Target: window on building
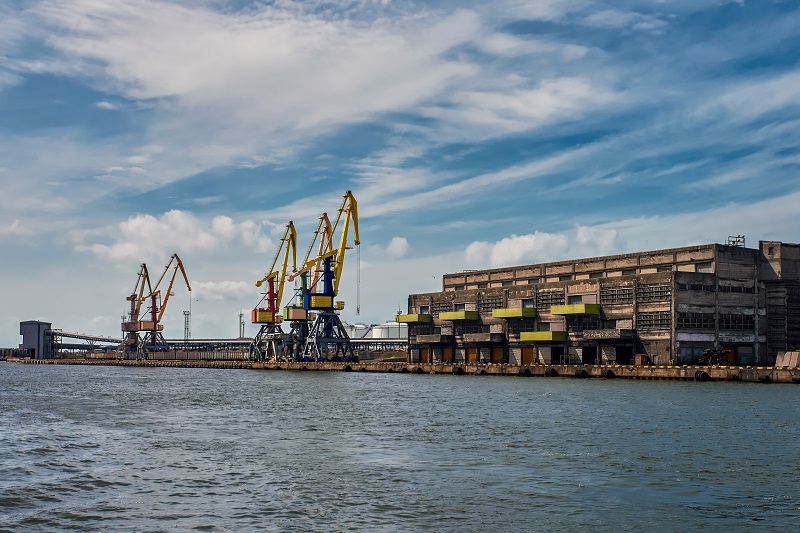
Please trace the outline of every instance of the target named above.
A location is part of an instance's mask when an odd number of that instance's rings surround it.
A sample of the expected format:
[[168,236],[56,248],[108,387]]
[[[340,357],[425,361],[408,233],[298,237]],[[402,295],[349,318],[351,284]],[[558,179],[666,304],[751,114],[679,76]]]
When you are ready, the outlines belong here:
[[567,274],[565,275],[561,275],[558,277],[559,281],[570,281],[574,278],[573,277],[571,274]]
[[713,261],[708,261],[706,262],[701,262],[695,263],[695,272],[702,273],[713,273]]
[[669,266],[661,266],[657,267],[657,272],[669,272],[673,271],[673,267],[671,265]]
[[485,297],[480,299],[478,303],[478,311],[482,313],[486,313],[490,314],[493,309],[503,308],[503,298],[500,296],[496,296],[494,297]]
[[600,295],[600,301],[602,305],[618,305],[631,304],[633,301],[633,286],[601,286]]
[[632,276],[637,274],[637,269],[635,268],[631,268],[633,269],[626,269],[622,270],[622,275],[625,276]]
[[738,286],[720,285],[718,290],[719,292],[736,293],[746,293],[750,294],[754,293],[754,287]]
[[501,284],[502,288],[503,287],[513,286],[513,281],[503,281]]
[[591,273],[590,274],[590,279],[599,279],[605,277],[605,273],[603,272],[593,272]]
[[458,312],[465,311],[466,311],[466,304],[464,303],[455,303],[454,306],[454,311]]
[[549,309],[553,305],[560,305],[564,304],[564,292],[561,290],[557,290],[553,291],[539,291],[536,298],[537,302],[536,306],[540,309]]
[[769,246],[768,249],[768,253],[770,256],[774,255],[774,246]]
[[447,301],[443,301],[441,302],[433,302],[431,306],[433,316],[438,317],[440,313],[445,312],[449,312],[453,310],[452,302]]
[[576,304],[580,304],[583,303],[583,295],[569,295],[568,298],[568,304],[572,305]]
[[541,280],[539,279],[541,278],[530,278],[527,283],[532,285],[535,284],[539,284]]
[[488,287],[488,284],[484,282],[482,283],[478,283],[477,288],[480,289],[484,289]]
[[744,330],[753,330],[755,326],[754,315],[734,314],[720,314],[719,319],[719,329]]
[[671,315],[669,311],[662,311],[664,312],[640,313],[637,316],[637,329],[669,329],[671,326]]
[[422,314],[430,314],[430,306],[426,305],[424,306],[420,306],[419,309],[419,313]]
[[689,313],[678,313],[677,326],[680,329],[714,329],[715,325],[714,315],[711,313],[687,312]]
[[477,323],[469,321],[455,321],[453,329],[455,335],[459,335],[477,333],[481,333],[481,325]]
[[409,324],[409,333],[411,336],[422,335],[427,335],[433,333],[433,328],[431,323],[422,323],[420,324]]
[[510,320],[507,323],[507,329],[509,334],[518,334],[524,331],[535,331],[535,319],[531,318],[524,318],[526,319]]
[[683,283],[678,285],[678,289],[683,290],[698,291],[715,292],[716,288],[714,284],[693,284]]
[[597,330],[602,329],[602,322],[600,318],[596,316],[571,316],[566,318],[569,329],[574,331]]
[[637,288],[637,299],[641,302],[648,302],[669,301],[671,298],[671,283],[657,283],[655,284],[640,284]]

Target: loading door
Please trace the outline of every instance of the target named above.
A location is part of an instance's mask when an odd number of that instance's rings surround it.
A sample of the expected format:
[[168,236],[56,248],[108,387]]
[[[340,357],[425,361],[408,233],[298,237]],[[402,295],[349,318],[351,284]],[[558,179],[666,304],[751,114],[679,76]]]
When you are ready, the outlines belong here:
[[503,347],[493,347],[491,355],[491,363],[495,364],[499,364],[503,362]]
[[723,353],[721,359],[720,364],[728,366],[735,366],[737,363],[737,346],[723,346],[721,349]]
[[442,350],[442,361],[445,363],[452,363],[453,361],[453,348],[451,347],[444,347]]
[[532,364],[534,356],[534,347],[522,347],[522,365],[527,366]]
[[429,363],[430,361],[430,348],[426,347],[422,348],[420,348],[420,363]]
[[466,350],[466,362],[469,363],[475,363],[477,360],[477,354],[478,350],[477,347],[467,347]]

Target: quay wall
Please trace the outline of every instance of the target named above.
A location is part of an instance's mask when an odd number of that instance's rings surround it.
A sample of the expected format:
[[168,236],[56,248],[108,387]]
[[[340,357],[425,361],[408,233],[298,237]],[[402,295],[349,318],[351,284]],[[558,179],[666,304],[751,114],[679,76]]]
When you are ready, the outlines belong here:
[[800,383],[800,368],[736,366],[579,365],[533,365],[525,366],[502,364],[458,364],[363,361],[359,362],[292,362],[270,361],[262,362],[242,360],[129,360],[107,359],[9,359],[8,363],[33,364],[94,365],[139,367],[166,367],[309,371],[325,371],[436,374],[509,376],[530,377],[549,377],[658,380],[704,381],[733,381],[767,383]]

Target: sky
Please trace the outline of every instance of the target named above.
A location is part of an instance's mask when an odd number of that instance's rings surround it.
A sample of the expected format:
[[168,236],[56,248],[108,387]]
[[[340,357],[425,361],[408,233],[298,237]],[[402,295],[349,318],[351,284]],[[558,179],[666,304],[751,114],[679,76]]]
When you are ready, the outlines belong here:
[[[800,242],[800,5],[796,1],[644,0],[337,1],[155,0],[10,0],[0,3],[0,346],[17,346],[20,320],[45,320],[66,331],[117,337],[142,262],[159,275],[174,252],[183,259],[193,292],[177,283],[164,318],[166,337],[183,338],[184,310],[192,309],[192,337],[236,337],[240,312],[247,314],[263,297],[254,283],[270,267],[287,221],[294,221],[302,258],[322,212],[334,215],[347,189],[358,199],[360,247],[347,252],[340,289],[346,323],[383,323],[406,309],[408,294],[440,290],[442,273],[721,242],[731,235],[745,235],[749,247],[761,240]],[[246,334],[258,332],[248,320]]]

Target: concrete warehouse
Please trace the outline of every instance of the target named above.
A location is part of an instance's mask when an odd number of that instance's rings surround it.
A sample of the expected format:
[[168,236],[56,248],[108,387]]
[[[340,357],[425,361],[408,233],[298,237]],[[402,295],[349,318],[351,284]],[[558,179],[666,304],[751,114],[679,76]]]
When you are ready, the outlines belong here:
[[444,274],[442,292],[409,295],[408,314],[397,315],[397,321],[409,324],[409,357],[412,362],[476,362],[520,364],[684,364],[699,361],[711,348],[719,354],[721,365],[772,365],[779,353],[800,348],[800,245],[761,240],[757,249],[746,248],[743,236],[729,238],[727,244],[714,244],[496,269]]

